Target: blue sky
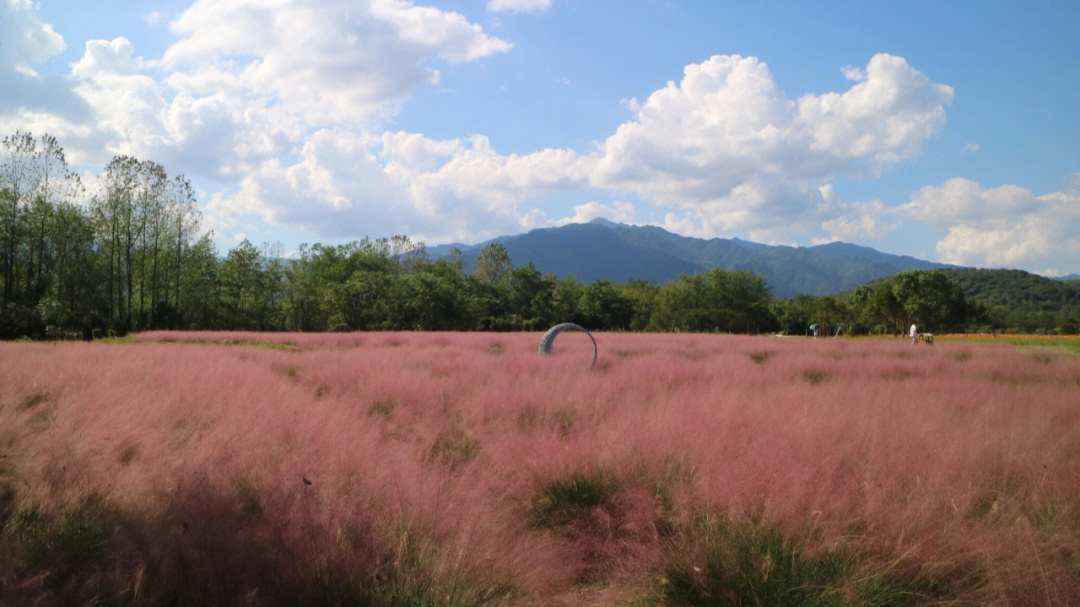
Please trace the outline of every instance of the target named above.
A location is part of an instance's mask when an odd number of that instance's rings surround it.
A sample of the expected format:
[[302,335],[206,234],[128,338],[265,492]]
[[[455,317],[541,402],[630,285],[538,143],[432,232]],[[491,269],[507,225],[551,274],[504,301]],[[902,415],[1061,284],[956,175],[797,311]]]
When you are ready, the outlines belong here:
[[420,1],[388,0],[219,0],[101,3],[0,0],[0,128],[56,135],[79,171],[91,176],[119,152],[161,162],[171,174],[184,173],[197,184],[205,223],[223,250],[242,239],[281,243],[287,251],[304,242],[333,242],[406,233],[430,243],[481,241],[492,236],[601,217],[629,223],[655,224],[689,236],[746,238],[769,243],[804,245],[841,240],[923,258],[980,267],[1016,267],[1048,274],[1080,273],[1080,42],[1080,10],[1074,2],[998,3],[993,2],[823,3],[529,0]]

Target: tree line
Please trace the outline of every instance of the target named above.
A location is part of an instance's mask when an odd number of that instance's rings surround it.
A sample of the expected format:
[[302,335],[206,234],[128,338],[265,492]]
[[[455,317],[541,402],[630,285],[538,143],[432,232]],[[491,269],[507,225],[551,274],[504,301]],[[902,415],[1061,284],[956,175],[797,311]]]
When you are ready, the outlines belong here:
[[48,134],[37,139],[26,132],[4,137],[0,151],[0,337],[39,336],[58,331],[86,334],[179,324],[179,311],[191,309],[200,297],[200,266],[216,265],[216,254],[210,236],[199,237],[199,216],[193,187],[184,176],[169,177],[161,164],[117,155],[99,176],[100,188],[88,198],[79,176],[69,169],[62,147]]
[[[469,269],[456,250],[447,259],[431,260],[423,244],[404,236],[331,245],[304,245],[286,259],[279,246],[257,245],[245,240],[221,256],[210,233],[203,232],[194,190],[184,175],[170,176],[160,164],[117,155],[98,177],[96,191],[87,193],[54,137],[18,133],[4,138],[0,158],[0,338],[92,337],[155,329],[308,331],[404,330],[541,330],[559,322],[575,322],[594,330],[805,334],[812,323],[831,333],[902,333],[912,320],[928,331],[1002,330],[1016,319],[996,319],[990,310],[971,303],[943,272],[907,272],[839,296],[775,299],[761,275],[716,269],[657,285],[643,281],[585,283],[540,272],[532,264],[516,267],[498,242],[487,245]],[[1077,321],[1064,320],[1043,318],[1036,330],[1075,330]]]

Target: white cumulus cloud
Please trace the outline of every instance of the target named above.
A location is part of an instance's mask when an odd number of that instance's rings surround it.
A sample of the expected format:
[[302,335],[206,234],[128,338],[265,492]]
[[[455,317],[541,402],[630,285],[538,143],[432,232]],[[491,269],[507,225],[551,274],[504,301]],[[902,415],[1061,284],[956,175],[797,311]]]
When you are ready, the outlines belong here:
[[177,39],[159,60],[143,60],[127,38],[88,41],[83,56],[72,64],[70,74],[41,77],[29,67],[64,49],[63,39],[41,20],[36,6],[25,0],[0,0],[0,111],[0,128],[49,132],[61,138],[73,161],[104,164],[112,154],[122,153],[155,159],[174,170],[235,185],[247,171],[263,171],[269,159],[300,149],[310,135],[326,127],[364,132],[392,114],[418,88],[438,81],[438,72],[432,65],[473,60],[510,49],[509,43],[491,36],[459,14],[398,0],[198,0],[169,24]]
[[0,132],[6,135],[18,130],[35,133],[50,132],[66,143],[68,139],[89,136],[91,129],[85,118],[90,111],[85,101],[71,90],[70,82],[59,76],[40,76],[33,67],[66,49],[63,37],[39,17],[37,4],[28,0],[0,0]]
[[[420,133],[385,131],[385,125],[414,92],[439,81],[439,69],[505,52],[512,47],[459,14],[402,0],[198,0],[168,25],[177,38],[160,59],[143,59],[128,39],[91,40],[66,75],[39,76],[32,68],[65,49],[64,39],[42,20],[30,0],[0,1],[0,131],[28,130],[58,135],[72,161],[104,164],[113,153],[128,153],[162,162],[171,171],[212,179],[219,189],[208,197],[207,221],[239,233],[251,215],[325,239],[408,233],[429,241],[476,240],[517,230],[604,218],[629,224],[641,215],[631,201],[642,200],[665,213],[664,226],[681,233],[709,237],[740,231],[764,242],[863,240],[886,236],[902,221],[917,221],[944,235],[936,247],[941,260],[960,264],[1047,267],[1070,255],[1080,255],[1080,193],[1073,189],[1039,196],[1015,184],[988,188],[962,177],[917,190],[903,206],[836,200],[831,185],[838,175],[871,176],[920,154],[925,143],[943,128],[953,89],[933,81],[899,57],[879,53],[863,67],[844,66],[848,90],[790,98],[776,81],[767,65],[756,57],[718,56],[685,67],[683,76],[640,100],[624,102],[632,116],[593,151],[552,148],[517,154],[501,153],[484,134],[435,140]],[[551,194],[583,193],[593,188],[608,190],[618,202],[583,201],[567,216],[549,217],[542,205]],[[532,12],[550,9],[550,0],[489,0],[489,11]],[[961,152],[978,151],[978,144],[966,144]]]
[[1015,184],[983,189],[977,182],[955,177],[938,186],[926,186],[914,194],[910,202],[896,210],[906,217],[920,220],[939,228],[947,228],[947,235],[937,244],[936,249],[942,261],[955,264],[997,267],[1031,265],[1062,257],[1080,255],[1080,192],[1073,191],[1057,192],[1039,196]]
[[1030,191],[1016,185],[1005,185],[994,188],[983,188],[976,182],[963,178],[953,178],[938,186],[925,186],[914,194],[910,202],[900,207],[900,211],[907,216],[926,221],[937,226],[944,226],[959,222],[980,222],[1012,219],[1037,212],[1045,205]]
[[66,45],[61,35],[54,31],[52,26],[42,21],[35,5],[31,0],[0,0],[0,69],[13,68],[27,70],[66,49]]
[[555,191],[577,190],[587,185],[592,159],[579,156],[570,149],[546,149],[524,155],[501,155],[492,148],[487,137],[478,135],[466,140],[443,142],[426,140],[428,160],[441,151],[445,161],[433,170],[425,170],[411,163],[416,157],[416,149],[402,150],[396,145],[402,136],[389,134],[383,137],[383,152],[387,160],[388,171],[399,179],[410,183],[419,200],[430,208],[449,207],[458,202],[469,200],[492,209],[506,208],[528,198]]
[[838,203],[830,212],[831,218],[821,222],[822,228],[828,233],[828,237],[812,239],[814,244],[821,244],[837,241],[853,242],[882,237],[894,231],[899,225],[893,213],[879,199],[871,202]]
[[363,139],[352,133],[341,131],[319,130],[303,145],[298,163],[284,166],[276,157],[266,160],[256,169],[245,174],[238,193],[230,197],[217,197],[210,206],[211,213],[226,218],[236,218],[246,214],[256,214],[275,224],[301,228],[323,237],[338,238],[356,237],[366,230],[379,234],[394,221],[399,221],[403,230],[412,227],[408,192],[392,182]]
[[938,132],[945,123],[945,107],[954,99],[954,90],[946,85],[933,83],[924,75],[907,64],[903,58],[879,53],[871,59],[865,71],[856,74],[846,73],[848,77],[857,77],[858,83],[844,93],[829,93],[822,95],[805,95],[798,100],[799,120],[811,133],[813,150],[826,152],[837,159],[871,159],[879,168],[921,154],[923,142]]
[[557,225],[564,225],[574,223],[585,223],[600,218],[619,223],[633,223],[636,214],[636,210],[633,204],[621,201],[615,201],[609,206],[595,201],[591,201],[584,204],[574,206],[574,215],[556,222]]
[[141,60],[134,56],[134,50],[129,40],[123,37],[119,37],[111,41],[103,40],[91,40],[86,43],[86,47],[83,57],[71,66],[73,75],[80,78],[91,78],[100,74],[123,75],[134,74],[140,67]]
[[767,65],[755,57],[715,56],[700,64],[687,65],[681,82],[670,82],[643,102],[630,105],[636,114],[603,143],[594,181],[597,186],[633,192],[654,205],[685,211],[673,216],[669,225],[685,227],[692,216],[702,232],[714,234],[741,229],[773,234],[805,231],[807,226],[820,227],[822,212],[828,209],[820,193],[836,174],[847,171],[877,172],[896,162],[918,155],[925,140],[934,135],[945,123],[945,107],[954,99],[951,87],[933,83],[899,57],[880,54],[873,57],[865,69],[846,67],[843,72],[856,83],[845,93],[809,94],[793,101],[778,86]]
[[542,228],[589,222],[601,218],[618,223],[635,224],[636,208],[632,203],[621,201],[614,201],[610,206],[593,200],[580,205],[574,205],[574,214],[554,221],[542,210],[538,208],[533,208],[523,216],[520,223],[523,228],[529,229]]
[[169,25],[181,38],[165,52],[162,64],[181,73],[169,82],[191,94],[211,94],[222,86],[241,89],[300,116],[302,121],[315,126],[342,123],[359,125],[390,116],[416,88],[438,82],[439,72],[428,64],[436,58],[453,63],[472,60],[508,50],[511,44],[491,36],[459,14],[397,0],[369,0],[358,2],[342,0],[198,0]]
[[[379,135],[360,135],[346,131],[319,130],[304,146],[299,161],[289,166],[271,158],[244,179],[237,195],[216,199],[213,211],[225,218],[255,213],[275,224],[299,227],[321,237],[346,238],[369,234],[408,233],[431,242],[491,237],[528,226],[530,220],[517,209],[522,202],[559,190],[575,190],[587,183],[591,161],[568,150],[548,149],[526,155],[503,155],[496,152],[485,137],[475,136],[469,139],[435,140],[413,133],[389,132]],[[584,214],[594,210],[585,205]]]
[[161,116],[167,105],[159,83],[150,76],[139,72],[143,60],[134,55],[134,49],[128,40],[121,37],[111,41],[91,40],[87,42],[84,55],[70,67],[75,80],[74,89],[92,108],[96,134],[86,146],[98,145],[97,160],[104,163],[106,154],[129,154],[145,157],[172,143],[161,121]]

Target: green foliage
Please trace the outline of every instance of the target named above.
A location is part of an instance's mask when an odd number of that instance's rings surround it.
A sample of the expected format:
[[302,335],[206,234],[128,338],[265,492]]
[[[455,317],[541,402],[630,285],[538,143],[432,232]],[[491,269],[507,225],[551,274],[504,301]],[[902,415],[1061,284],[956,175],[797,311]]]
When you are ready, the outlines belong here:
[[263,508],[257,487],[249,479],[237,479],[233,485],[236,500],[237,514],[241,522],[245,523],[251,523],[258,519],[262,514]]
[[46,402],[51,398],[48,392],[43,390],[38,390],[26,395],[21,401],[16,409],[26,411],[34,408],[40,404]]
[[802,373],[801,376],[806,382],[815,385],[831,379],[832,375],[826,372],[814,370],[807,370]]
[[842,605],[841,587],[851,568],[851,563],[843,555],[830,553],[812,558],[804,557],[797,543],[783,537],[778,530],[754,522],[734,523],[727,520],[707,517],[697,520],[685,534],[677,538],[671,565],[667,568],[661,590],[665,601],[670,604],[703,607],[726,605],[791,606],[819,606]]
[[[927,317],[918,323],[929,331],[997,333],[1075,334],[1080,332],[1080,281],[1063,281],[1046,278],[1018,270],[990,270],[965,268],[936,271],[932,273],[906,273],[880,280],[850,292],[848,296],[851,303],[859,300],[861,291],[871,293],[870,316],[886,325],[892,333],[900,333],[913,314]],[[929,297],[925,292],[903,303],[892,291],[898,280],[906,274],[909,278],[903,288],[910,292],[917,292],[932,282]],[[928,303],[929,314],[916,309],[920,300]],[[859,319],[864,328],[873,328],[870,317]],[[942,276],[953,286],[955,292],[941,282]],[[963,304],[958,301],[957,291],[962,294]]]
[[368,417],[377,417],[390,418],[393,414],[393,412],[396,407],[396,402],[389,399],[380,399],[371,403],[368,409]]
[[762,364],[772,356],[775,353],[771,351],[757,351],[749,353],[749,356],[751,360],[758,364]]
[[493,241],[482,248],[474,263],[473,273],[481,283],[490,286],[500,286],[509,278],[512,267],[512,263],[504,245]]
[[877,607],[902,607],[915,604],[922,604],[933,598],[942,596],[947,593],[947,585],[941,580],[932,578],[914,577],[905,578],[889,572],[873,575],[857,580],[856,588],[866,605]]
[[944,332],[963,323],[967,307],[962,291],[951,283],[943,271],[913,271],[903,272],[893,277],[891,291],[897,302],[906,314],[905,324],[909,322],[917,322],[921,329],[933,332]]
[[406,526],[399,531],[397,540],[374,578],[370,592],[371,600],[365,603],[382,607],[479,607],[505,604],[514,594],[513,587],[490,573],[465,572],[447,563],[438,544],[419,531]]
[[102,500],[92,496],[69,511],[58,516],[34,504],[26,505],[19,509],[4,522],[0,544],[11,546],[18,558],[17,562],[23,576],[43,575],[49,586],[63,592],[66,580],[86,575],[88,571],[104,568],[110,543],[117,533],[119,524],[117,512]]
[[1062,517],[1064,508],[1054,501],[1045,501],[1027,505],[1023,510],[1026,520],[1033,526],[1041,528],[1053,528],[1059,523]]
[[530,523],[534,528],[555,528],[567,525],[590,508],[602,505],[614,496],[619,491],[619,483],[616,478],[601,471],[588,474],[576,473],[567,478],[555,480],[542,488],[533,499]]
[[86,207],[80,205],[83,189],[78,177],[69,171],[62,148],[48,134],[36,139],[29,134],[18,133],[4,140],[0,164],[0,338],[27,335],[38,337],[88,337],[111,330],[122,333],[134,328],[181,327],[187,300],[199,298],[196,290],[185,289],[184,281],[199,220],[192,187],[182,176],[169,179],[162,166],[124,156],[113,158],[100,179],[102,186]]
[[[353,538],[343,529],[339,531],[339,542],[358,551],[366,565],[360,570],[321,569],[310,579],[280,568],[289,560],[270,558],[260,562],[257,553],[249,554],[247,565],[256,577],[241,581],[227,574],[216,574],[218,567],[231,565],[236,555],[229,550],[197,552],[198,570],[187,567],[188,541],[166,550],[145,550],[148,540],[156,547],[160,538],[146,537],[141,515],[124,511],[98,497],[90,497],[71,508],[53,511],[32,503],[16,509],[9,508],[6,488],[0,503],[0,604],[83,605],[226,605],[250,603],[253,597],[259,597],[258,604],[317,605],[429,606],[474,607],[505,604],[514,594],[514,588],[493,572],[466,570],[461,554],[451,553],[429,534],[407,526],[384,538]],[[282,548],[268,542],[266,552]],[[132,554],[133,545],[141,548]]]
[[683,275],[679,280],[670,282],[657,292],[650,327],[655,330],[668,331],[717,331],[741,333],[752,333],[771,328],[774,323],[774,318],[769,309],[770,293],[761,276],[745,272],[731,272],[715,269],[704,273],[691,276]]
[[950,281],[963,291],[966,297],[988,309],[1001,308],[1023,315],[1035,315],[1041,313],[1053,313],[1071,308],[1074,314],[1080,306],[1080,280],[1066,281],[1050,279],[1018,270],[996,270],[965,268],[945,271]]
[[452,466],[457,466],[473,460],[480,451],[480,443],[473,434],[466,429],[458,426],[454,426],[443,430],[438,434],[429,452],[430,459]]
[[729,605],[838,607],[844,605],[863,605],[877,607],[897,607],[944,600],[954,593],[970,586],[975,574],[971,572],[959,574],[951,585],[946,579],[901,570],[896,562],[880,567],[867,562],[860,568],[855,557],[841,550],[809,551],[814,543],[784,536],[778,529],[758,520],[733,521],[725,517],[699,516],[670,538],[668,563],[659,587],[660,600],[665,604],[695,607],[707,607]]

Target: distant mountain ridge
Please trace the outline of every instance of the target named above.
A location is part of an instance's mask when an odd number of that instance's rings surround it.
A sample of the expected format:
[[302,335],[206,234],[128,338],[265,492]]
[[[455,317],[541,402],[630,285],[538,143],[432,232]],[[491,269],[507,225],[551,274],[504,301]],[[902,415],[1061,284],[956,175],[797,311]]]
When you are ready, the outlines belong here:
[[445,258],[453,247],[460,249],[465,262],[470,268],[482,248],[490,242],[499,242],[505,247],[515,267],[533,263],[540,272],[549,272],[561,278],[572,275],[586,284],[601,279],[617,282],[639,279],[661,284],[682,274],[692,274],[716,268],[753,272],[763,276],[775,295],[782,297],[835,294],[905,270],[923,270],[955,267],[911,257],[887,254],[868,247],[839,242],[809,247],[773,246],[736,239],[702,239],[677,235],[656,226],[634,226],[597,219],[588,223],[538,229],[522,234],[503,236],[475,245],[449,244],[432,247],[427,251],[434,258]]

